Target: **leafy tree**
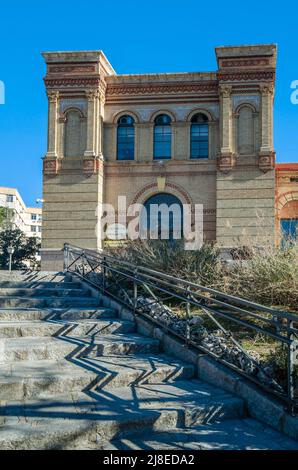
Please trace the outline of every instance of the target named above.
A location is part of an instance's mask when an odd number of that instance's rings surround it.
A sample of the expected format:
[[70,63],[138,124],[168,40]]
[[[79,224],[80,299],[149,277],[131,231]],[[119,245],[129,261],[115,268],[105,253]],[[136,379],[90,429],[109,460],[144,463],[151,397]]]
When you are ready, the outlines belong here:
[[24,233],[19,229],[7,229],[0,232],[0,269],[7,269],[9,265],[9,260],[8,247],[12,246],[14,248],[14,252],[12,258],[12,269],[21,269],[26,268],[24,261],[36,262],[36,254],[40,248],[40,244],[39,240],[34,237],[26,237]]
[[13,216],[13,209],[1,206],[0,207],[0,229],[4,229],[11,228],[11,223]]

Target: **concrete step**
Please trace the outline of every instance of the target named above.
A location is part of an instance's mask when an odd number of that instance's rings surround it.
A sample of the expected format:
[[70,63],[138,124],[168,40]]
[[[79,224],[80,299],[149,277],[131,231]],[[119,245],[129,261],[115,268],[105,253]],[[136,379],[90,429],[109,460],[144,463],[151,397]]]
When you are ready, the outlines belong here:
[[144,383],[171,383],[178,380],[189,379],[194,376],[194,367],[164,355],[148,355],[132,357],[114,356],[94,359],[83,358],[75,359],[70,361],[64,360],[57,361],[53,360],[12,362],[1,366],[0,380],[1,400],[20,400],[30,397],[37,397],[41,394],[54,395],[68,391],[73,392],[85,390],[94,391],[101,389],[109,390],[114,388],[134,385]]
[[32,281],[24,282],[19,281],[19,282],[4,281],[0,282],[0,288],[3,288],[26,289],[30,288],[35,289],[49,289],[47,288],[54,289],[82,289],[80,282],[71,282],[63,281],[59,282],[43,281],[36,281]]
[[134,322],[115,320],[116,319],[104,320],[81,319],[76,321],[72,320],[51,320],[42,322],[37,320],[29,321],[0,322],[0,338],[29,337],[58,336],[65,336],[69,335],[77,337],[84,336],[89,336],[91,337],[98,334],[103,335],[117,333],[128,333],[136,331]]
[[11,404],[7,412],[7,416],[1,418],[3,423],[0,427],[0,450],[51,450],[56,449],[65,450],[78,449],[82,450],[93,449],[101,449],[110,439],[123,436],[128,436],[138,431],[141,433],[151,429],[160,430],[175,424],[175,413],[170,410],[162,414],[150,411],[141,413],[136,410],[124,410],[120,407],[118,412],[110,411],[108,406],[102,406],[101,412],[88,411],[89,404],[84,399],[79,403],[73,404],[68,398],[64,400],[44,402],[44,406],[40,400],[37,404],[32,403],[32,413],[36,416],[23,416],[17,405]]
[[54,308],[57,307],[72,307],[77,306],[86,307],[95,306],[99,303],[96,298],[88,297],[72,297],[54,298],[50,296],[48,297],[8,297],[2,296],[0,299],[0,309],[2,308],[35,307],[45,308],[50,307]]
[[136,354],[157,353],[159,350],[159,340],[146,337],[134,334],[111,334],[113,335],[98,336],[94,338],[92,342],[85,343],[85,347],[77,355],[77,357],[84,357],[93,358],[101,356],[131,355]]
[[194,366],[185,363],[169,356],[165,354],[159,353],[158,355],[150,354],[139,354],[135,356],[109,356],[104,356],[96,358],[80,358],[76,363],[83,367],[87,367],[96,372],[98,376],[98,380],[95,389],[105,388],[117,388],[125,386],[130,386],[148,383],[152,383],[174,382],[177,380],[190,379],[194,377]]
[[36,297],[40,298],[41,297],[90,297],[90,290],[86,289],[80,289],[68,288],[70,289],[62,288],[19,288],[0,288],[0,299],[3,297],[26,297],[24,298]]
[[5,282],[59,282],[70,281],[72,280],[68,273],[58,272],[34,271],[29,271],[25,270],[21,271],[13,271],[10,273],[6,270],[0,270],[0,283]]
[[57,338],[51,337],[34,337],[4,338],[0,339],[0,363],[12,361],[55,359],[61,359],[64,357],[91,357],[126,354],[147,353],[156,353],[159,348],[159,341],[155,339],[129,334],[122,335],[120,334],[114,334],[91,338],[87,336],[79,338],[73,336],[61,337]]
[[115,310],[105,307],[100,307],[88,308],[80,307],[74,308],[70,307],[62,308],[47,308],[43,309],[35,308],[0,308],[0,321],[47,320],[69,320],[92,319],[116,318],[117,314]]
[[108,395],[105,389],[89,392],[90,396],[102,403],[107,399],[110,403],[110,409],[117,408],[117,404],[122,403],[130,404],[131,409],[135,408],[141,411],[148,410],[157,411],[161,413],[165,410],[170,410],[175,411],[177,420],[176,425],[188,427],[195,426],[199,424],[210,423],[227,419],[243,418],[245,415],[244,403],[242,399],[234,396],[224,391],[199,380],[180,380],[173,383],[143,384],[135,386],[110,389]]
[[[182,425],[194,425],[243,416],[243,405],[242,401],[198,381],[192,391],[181,381],[178,386],[161,384],[117,389],[108,392],[102,391],[90,394],[75,393],[48,398],[41,396],[38,400],[12,401],[4,402],[1,411],[2,426],[0,426],[0,449],[36,449],[57,448],[86,448],[93,446],[99,449],[105,447],[110,440],[130,436],[139,436],[148,431],[168,431]],[[71,424],[73,435],[65,427]],[[80,432],[81,437],[77,439]]]
[[112,441],[106,445],[103,449],[112,451],[119,450],[130,450],[134,451],[144,449],[149,450],[186,450],[190,451],[195,450],[298,450],[298,443],[282,434],[250,418],[235,420],[228,420],[218,423],[202,425],[188,429],[182,428],[178,428],[164,432],[154,432],[150,431],[141,435],[133,437],[128,437]]

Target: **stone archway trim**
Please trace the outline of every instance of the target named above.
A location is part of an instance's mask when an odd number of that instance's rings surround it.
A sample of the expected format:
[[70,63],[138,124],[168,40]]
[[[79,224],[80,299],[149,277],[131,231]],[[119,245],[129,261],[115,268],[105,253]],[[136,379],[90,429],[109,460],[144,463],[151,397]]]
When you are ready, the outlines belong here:
[[175,183],[167,181],[165,185],[164,191],[159,191],[158,188],[157,182],[153,182],[146,185],[140,190],[137,193],[132,200],[132,204],[139,203],[143,203],[150,197],[161,192],[167,192],[179,198],[183,204],[190,204],[193,210],[194,205],[192,200],[190,196],[186,190]]
[[298,191],[288,191],[288,192],[281,194],[278,199],[277,208],[279,212],[288,202],[295,200],[298,200]]

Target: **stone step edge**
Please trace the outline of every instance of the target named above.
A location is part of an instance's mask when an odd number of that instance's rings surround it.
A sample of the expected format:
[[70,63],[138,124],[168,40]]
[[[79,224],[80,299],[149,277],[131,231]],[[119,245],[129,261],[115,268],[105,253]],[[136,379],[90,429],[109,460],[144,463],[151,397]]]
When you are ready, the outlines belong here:
[[[198,378],[206,382],[216,386],[243,399],[250,416],[293,439],[298,441],[298,418],[290,414],[285,408],[285,404],[280,402],[253,383],[232,371],[227,367],[219,363],[214,359],[187,345],[178,338],[159,327],[148,319],[138,315],[134,316],[133,312],[121,303],[106,295],[100,298],[101,304],[107,307],[115,309],[121,319],[136,320],[137,331],[143,335],[159,339],[161,347],[166,354],[171,355],[185,362],[189,362],[195,366]],[[89,284],[83,281],[81,282],[87,286]],[[75,275],[71,277],[75,280]]]

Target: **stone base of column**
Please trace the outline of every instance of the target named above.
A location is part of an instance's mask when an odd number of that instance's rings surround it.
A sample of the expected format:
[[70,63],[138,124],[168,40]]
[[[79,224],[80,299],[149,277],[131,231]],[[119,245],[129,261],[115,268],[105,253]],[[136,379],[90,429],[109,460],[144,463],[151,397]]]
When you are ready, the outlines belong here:
[[263,152],[262,150],[259,154],[258,163],[258,165],[261,171],[266,172],[275,168],[275,157],[276,155],[274,151],[269,151]]
[[88,158],[84,157],[83,162],[83,174],[88,177],[98,173],[100,168],[101,168],[102,162],[102,160],[97,157],[98,158]]
[[52,158],[47,156],[43,159],[43,174],[47,176],[53,177],[57,175],[59,171],[60,167],[60,159],[56,158]]
[[58,249],[42,249],[40,250],[41,260],[41,270],[44,271],[53,271],[55,272],[64,270],[63,269],[64,259],[64,255],[62,249],[56,248]]
[[217,158],[217,166],[218,170],[224,173],[227,173],[231,171],[236,164],[236,155],[231,152],[229,153],[221,153]]

